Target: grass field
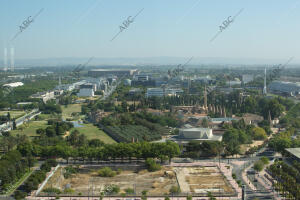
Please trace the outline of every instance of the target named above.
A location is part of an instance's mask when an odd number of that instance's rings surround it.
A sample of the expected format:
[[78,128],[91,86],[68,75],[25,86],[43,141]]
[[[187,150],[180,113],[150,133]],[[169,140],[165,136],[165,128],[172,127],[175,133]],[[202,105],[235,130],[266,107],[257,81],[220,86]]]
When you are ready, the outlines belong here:
[[36,130],[40,128],[44,128],[45,129],[48,125],[47,126],[47,121],[31,121],[30,123],[26,124],[26,126],[23,130],[17,129],[18,130],[13,130],[10,132],[14,135],[18,134],[22,135],[26,135],[30,137],[31,136],[39,136],[36,134]]
[[12,119],[13,118],[20,117],[25,114],[25,111],[4,111],[0,111],[0,115],[2,116],[6,116],[8,112],[10,113]]
[[75,112],[79,112],[80,114],[81,110],[81,104],[69,104],[71,105],[67,105],[67,107],[65,106],[61,106],[62,110],[62,117],[65,118],[71,118],[72,116],[71,114]]
[[89,139],[99,139],[105,143],[111,144],[112,143],[116,143],[116,141],[114,140],[104,132],[97,127],[92,124],[83,124],[82,123],[83,127],[78,127],[73,129],[73,130],[77,129],[80,133],[84,134]]

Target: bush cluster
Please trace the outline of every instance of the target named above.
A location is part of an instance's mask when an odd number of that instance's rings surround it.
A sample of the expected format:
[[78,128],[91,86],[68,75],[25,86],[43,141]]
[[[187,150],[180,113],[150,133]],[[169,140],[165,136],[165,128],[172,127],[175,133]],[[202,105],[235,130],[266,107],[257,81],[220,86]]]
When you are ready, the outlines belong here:
[[148,158],[145,163],[148,170],[148,171],[152,172],[157,171],[161,169],[161,165],[156,163],[156,161],[154,159],[150,158]]
[[110,167],[105,167],[103,168],[98,171],[98,175],[102,177],[112,177],[116,176],[117,172],[113,171]]

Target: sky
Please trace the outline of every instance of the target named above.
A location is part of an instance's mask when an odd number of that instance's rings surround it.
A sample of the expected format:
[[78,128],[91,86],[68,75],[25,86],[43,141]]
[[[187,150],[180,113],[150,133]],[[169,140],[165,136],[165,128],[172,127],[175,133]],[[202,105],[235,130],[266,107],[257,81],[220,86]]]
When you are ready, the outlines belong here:
[[[168,0],[0,0],[0,44],[3,48],[0,48],[1,60],[3,56],[4,47],[14,46],[16,59],[60,58],[65,57],[79,58],[86,57],[101,57],[108,58],[123,57],[127,58],[134,57],[140,58],[145,57],[207,57],[279,59],[286,60],[294,56],[293,62],[300,61],[300,0]],[[140,11],[140,13],[129,26],[125,29],[112,41],[111,40],[120,30],[119,26],[130,16],[134,16]],[[14,35],[20,30],[19,26],[30,16],[36,15],[42,9],[41,13],[13,40]],[[235,16],[242,8],[242,12],[211,42],[210,40],[218,33],[223,22],[230,16]]]

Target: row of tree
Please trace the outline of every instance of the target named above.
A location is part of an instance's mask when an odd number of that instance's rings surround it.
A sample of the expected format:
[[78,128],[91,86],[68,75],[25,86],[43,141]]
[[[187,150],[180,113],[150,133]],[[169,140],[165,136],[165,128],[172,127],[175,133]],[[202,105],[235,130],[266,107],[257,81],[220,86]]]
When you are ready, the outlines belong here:
[[285,196],[292,199],[300,199],[300,172],[291,166],[283,162],[275,162],[275,163],[271,165],[268,169],[274,178],[276,179],[275,188],[279,191]]
[[131,160],[132,158],[141,159],[154,158],[158,159],[162,161],[169,159],[169,161],[176,156],[180,155],[180,150],[178,145],[174,142],[158,143],[150,143],[146,142],[134,143],[128,143],[106,144],[98,147],[90,146],[72,147],[68,145],[61,144],[52,146],[42,146],[34,144],[30,142],[27,142],[18,146],[18,150],[20,151],[23,156],[31,156],[47,158],[62,158],[68,161],[71,157],[74,160],[88,160],[107,161],[119,159],[123,160],[126,159]]
[[12,184],[17,180],[23,176],[29,169],[29,168],[33,166],[35,159],[31,156],[22,157],[21,153],[17,150],[13,150],[3,155],[0,161],[0,187],[2,192],[4,192],[8,189],[10,188],[11,184]]

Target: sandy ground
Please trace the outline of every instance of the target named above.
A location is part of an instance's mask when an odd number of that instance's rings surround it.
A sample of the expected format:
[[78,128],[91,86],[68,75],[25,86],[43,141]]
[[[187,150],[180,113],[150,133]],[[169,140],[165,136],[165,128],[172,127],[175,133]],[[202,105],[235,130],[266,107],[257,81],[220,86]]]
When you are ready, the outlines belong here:
[[83,193],[81,195],[90,194],[98,195],[104,189],[105,185],[111,184],[118,185],[121,189],[120,193],[124,193],[126,188],[131,188],[135,190],[138,195],[144,190],[148,190],[148,195],[155,195],[168,194],[171,187],[174,186],[180,186],[181,192],[184,193],[207,193],[207,191],[218,193],[232,193],[234,192],[229,183],[216,166],[195,166],[191,167],[175,166],[164,166],[160,171],[150,172],[142,169],[138,170],[124,170],[119,174],[114,177],[101,177],[97,174],[98,168],[81,168],[79,173],[73,175],[67,179],[63,177],[64,170],[62,167],[58,169],[56,173],[53,175],[44,188],[54,187],[63,190],[68,184],[75,192],[75,194]]
[[[172,172],[168,167],[164,167],[162,170],[155,172],[149,172],[145,170],[134,171],[130,170],[125,170],[120,173],[114,177],[100,177],[97,173],[97,169],[92,169],[82,168],[78,174],[74,175],[67,179],[63,178],[63,173],[64,169],[60,168],[49,181],[46,185],[45,188],[53,187],[58,188],[61,190],[64,190],[65,186],[69,184],[73,190],[77,193],[87,194],[89,193],[97,195],[104,189],[105,185],[112,184],[118,185],[121,189],[120,193],[125,192],[125,189],[128,188],[135,189],[138,195],[144,190],[147,190],[149,195],[153,194],[154,195],[169,193],[170,188],[173,186],[178,186],[174,172]],[[171,171],[171,173],[165,174],[166,171]]]

